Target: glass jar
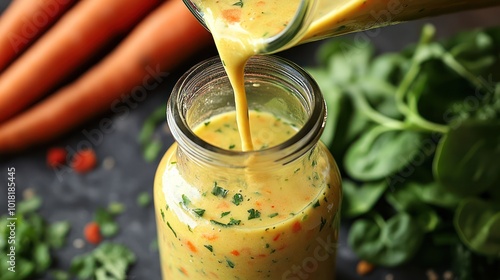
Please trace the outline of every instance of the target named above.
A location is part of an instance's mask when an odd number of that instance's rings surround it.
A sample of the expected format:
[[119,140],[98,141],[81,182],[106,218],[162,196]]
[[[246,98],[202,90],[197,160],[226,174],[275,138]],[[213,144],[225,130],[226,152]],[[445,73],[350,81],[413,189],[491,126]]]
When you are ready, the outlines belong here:
[[[255,56],[247,63],[245,78],[251,125],[259,132],[252,135],[255,141],[274,139],[284,124],[296,129],[294,134],[282,143],[272,146],[261,145],[258,150],[243,152],[205,141],[194,132],[215,125],[214,116],[234,112],[234,98],[231,86],[219,58],[210,59],[195,66],[182,76],[173,89],[167,105],[167,121],[176,142],[169,148],[159,164],[154,182],[154,199],[163,279],[297,279],[334,280],[336,251],[339,231],[341,196],[341,178],[335,162],[328,150],[319,140],[326,118],[326,107],[318,86],[306,72],[292,62],[273,56]],[[273,116],[273,129],[260,130],[259,116]],[[217,133],[234,132],[232,127],[222,125]]]
[[[280,32],[271,36],[256,39],[258,45],[264,46],[260,53],[273,53],[290,48],[296,45],[349,33],[367,30],[417,19],[461,11],[500,5],[500,1],[496,0],[374,0],[370,1],[362,0],[296,0],[299,5],[293,19],[279,19],[279,12],[269,10],[265,13],[272,13],[278,22],[282,21],[287,22],[286,27]],[[206,27],[203,11],[203,0],[184,0],[185,4],[200,22]],[[251,5],[258,5],[263,1],[247,2],[241,1],[241,8],[256,9]],[[273,0],[277,2],[282,1],[281,6],[291,5],[297,3],[289,0]]]

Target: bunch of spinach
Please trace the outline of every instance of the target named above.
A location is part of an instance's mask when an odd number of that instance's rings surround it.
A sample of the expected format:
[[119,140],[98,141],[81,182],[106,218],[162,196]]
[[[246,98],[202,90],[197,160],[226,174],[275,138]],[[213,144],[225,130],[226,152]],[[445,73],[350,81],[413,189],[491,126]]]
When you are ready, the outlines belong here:
[[[344,178],[343,187],[344,193],[343,216],[352,222],[348,238],[349,244],[361,259],[383,266],[396,266],[412,260],[442,261],[445,255],[460,262],[459,278],[466,279],[477,266],[471,266],[472,258],[489,261],[481,262],[499,266],[500,254],[500,28],[466,31],[446,40],[438,41],[434,39],[435,30],[433,26],[425,25],[419,42],[399,52],[375,55],[374,46],[344,39],[331,39],[318,50],[319,65],[307,69],[319,84],[327,103],[328,115],[322,140],[330,149],[338,163]],[[465,271],[464,267],[474,267]]]

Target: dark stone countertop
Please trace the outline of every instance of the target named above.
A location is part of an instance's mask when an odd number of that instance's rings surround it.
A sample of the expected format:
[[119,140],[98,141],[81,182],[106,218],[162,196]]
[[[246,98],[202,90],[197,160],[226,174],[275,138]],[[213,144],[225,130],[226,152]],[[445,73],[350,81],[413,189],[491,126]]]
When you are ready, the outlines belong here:
[[[138,194],[145,191],[152,193],[153,180],[159,158],[154,162],[149,163],[144,160],[137,138],[144,121],[151,112],[167,101],[171,88],[182,73],[197,62],[214,55],[215,51],[211,48],[204,51],[172,72],[158,87],[150,92],[145,100],[127,107],[127,112],[119,115],[108,114],[87,123],[48,145],[7,158],[0,158],[0,181],[5,194],[0,195],[0,215],[5,213],[7,208],[6,194],[7,176],[7,168],[15,167],[18,200],[25,189],[32,189],[43,198],[43,205],[40,212],[48,221],[68,220],[72,226],[65,248],[55,251],[55,268],[67,269],[73,256],[92,250],[93,246],[87,245],[80,249],[73,247],[73,240],[82,238],[83,226],[91,220],[94,212],[99,207],[105,207],[111,202],[120,202],[126,204],[126,211],[117,218],[121,232],[111,240],[128,245],[137,256],[137,262],[130,271],[130,279],[160,279],[159,259],[158,252],[150,247],[156,236],[156,231],[153,204],[146,208],[138,207],[136,201]],[[364,38],[375,44],[379,51],[397,51],[408,44],[417,40],[423,23],[430,21],[436,24],[439,36],[445,36],[467,28],[500,25],[500,8],[490,9],[444,16],[430,20],[407,23],[381,29],[377,36],[371,37],[365,34]],[[427,279],[426,273],[429,268],[411,265],[394,269],[378,268],[368,276],[361,277],[355,274],[357,259],[347,246],[345,241],[347,226],[342,229],[337,268],[338,280],[382,280],[390,273],[395,280]],[[70,151],[89,144],[96,150],[99,161],[97,168],[89,173],[82,175],[67,170],[56,173],[46,165],[45,160],[47,148],[53,146],[62,146]],[[303,66],[314,65],[314,51],[322,42],[303,45],[279,54]],[[164,141],[163,151],[174,141],[165,129],[159,128],[156,135]],[[103,118],[110,118],[113,129],[104,133],[98,126]],[[0,0],[0,10],[4,10],[9,1]],[[105,168],[110,162],[114,162],[113,169]],[[47,277],[39,279],[51,279]]]

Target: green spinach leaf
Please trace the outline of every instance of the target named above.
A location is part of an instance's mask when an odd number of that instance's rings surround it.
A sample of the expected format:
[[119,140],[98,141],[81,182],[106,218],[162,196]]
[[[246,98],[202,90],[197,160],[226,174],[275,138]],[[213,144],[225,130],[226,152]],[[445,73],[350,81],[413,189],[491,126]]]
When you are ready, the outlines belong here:
[[460,238],[470,249],[478,253],[499,257],[500,255],[500,207],[475,198],[470,198],[462,201],[455,212],[454,223],[455,227]]
[[349,175],[356,179],[369,181],[382,179],[401,169],[407,165],[419,151],[422,137],[420,133],[407,130],[390,130],[381,126],[376,126],[364,134],[356,141],[352,144],[346,154],[344,164],[346,170]]
[[358,186],[353,182],[349,180],[344,180],[342,184],[343,190],[343,195],[344,199],[342,205],[342,213],[345,217],[352,218],[368,213],[374,206],[383,194],[388,186],[385,180],[377,182],[371,183],[366,183],[360,186]]
[[465,121],[445,135],[438,145],[434,161],[433,168],[436,179],[449,190],[455,193],[463,195],[476,195],[498,186],[500,179],[500,173],[498,169],[500,165],[500,122],[474,121]]
[[376,215],[374,220],[362,219],[357,220],[352,226],[349,232],[348,243],[357,255],[362,259],[375,264],[390,267],[400,265],[410,260],[416,253],[421,246],[424,234],[418,223],[407,213],[401,212],[392,217],[385,222],[382,217]]

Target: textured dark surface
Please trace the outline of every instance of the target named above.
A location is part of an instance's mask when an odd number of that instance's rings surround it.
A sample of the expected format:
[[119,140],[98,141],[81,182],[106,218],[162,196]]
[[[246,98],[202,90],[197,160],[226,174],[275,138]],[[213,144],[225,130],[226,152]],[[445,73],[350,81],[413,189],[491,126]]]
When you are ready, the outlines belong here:
[[[0,183],[4,191],[7,184],[7,167],[15,167],[16,171],[17,197],[21,198],[23,190],[30,188],[45,199],[40,213],[50,221],[69,220],[72,225],[67,244],[64,248],[56,252],[56,268],[67,269],[72,257],[93,249],[88,245],[80,249],[73,247],[73,241],[82,237],[82,231],[84,224],[91,220],[94,212],[99,207],[105,207],[111,202],[120,202],[126,205],[126,211],[117,218],[120,225],[120,233],[111,240],[123,243],[130,247],[138,257],[136,265],[131,269],[129,279],[160,279],[158,252],[150,247],[156,236],[156,230],[153,207],[142,208],[137,206],[136,199],[138,194],[144,191],[151,193],[157,161],[149,163],[144,160],[137,138],[144,121],[150,113],[167,101],[171,88],[181,74],[192,65],[201,60],[215,54],[214,49],[207,49],[170,74],[157,88],[150,92],[145,100],[123,107],[127,111],[120,114],[108,114],[88,123],[49,145],[7,158],[0,158]],[[338,256],[338,280],[366,279],[364,280],[389,279],[388,274],[392,274],[394,279],[427,279],[427,270],[436,268],[420,267],[413,264],[397,269],[377,269],[370,275],[362,277],[356,275],[355,270],[357,259],[345,244],[347,225],[344,225]],[[71,151],[89,144],[96,150],[99,160],[99,166],[90,173],[82,175],[69,171],[56,172],[47,167],[45,163],[46,149],[51,146],[61,146]],[[445,36],[467,28],[500,25],[500,9],[496,8],[435,18],[430,21],[436,24],[439,36]],[[348,35],[372,41],[381,52],[397,50],[418,39],[421,26],[426,21],[422,20],[381,29],[377,36],[371,37],[366,34]],[[303,66],[314,65],[314,51],[322,42],[300,46],[280,54]],[[156,135],[164,140],[163,151],[174,141],[167,130],[159,127]],[[108,117],[112,123],[112,130],[104,132],[99,128],[99,122]],[[0,214],[4,214],[7,208],[5,194],[0,194]],[[5,9],[10,1],[0,0],[0,10]],[[109,170],[104,162],[114,161],[114,166]]]

